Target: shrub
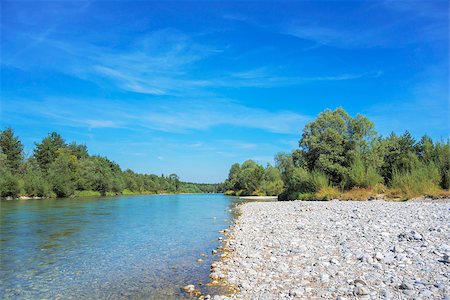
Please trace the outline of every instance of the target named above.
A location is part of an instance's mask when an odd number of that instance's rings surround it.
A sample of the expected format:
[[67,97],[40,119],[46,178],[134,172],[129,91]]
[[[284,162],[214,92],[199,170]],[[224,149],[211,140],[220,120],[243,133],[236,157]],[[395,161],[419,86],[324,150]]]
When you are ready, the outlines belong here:
[[341,194],[339,190],[334,187],[330,186],[326,187],[324,187],[320,189],[316,194],[315,192],[315,198],[318,200],[329,200],[336,199],[341,197]]
[[394,170],[391,185],[392,190],[390,195],[396,195],[406,199],[424,195],[430,195],[437,193],[439,189],[439,183],[441,178],[439,170],[435,164],[431,163],[427,164],[423,164],[409,171],[400,171]]
[[354,188],[350,190],[345,192],[340,197],[344,200],[367,200],[371,197],[375,196],[377,193],[374,189],[368,188]]
[[50,197],[52,194],[52,190],[51,186],[47,180],[40,174],[36,173],[38,172],[32,172],[34,173],[27,174],[24,178],[24,188],[26,195],[30,196],[31,197]]
[[297,198],[298,200],[302,200],[309,201],[316,200],[316,196],[315,193],[298,193]]
[[314,170],[309,174],[310,186],[311,186],[313,191],[318,192],[319,192],[323,189],[327,189],[332,188],[331,182],[330,181],[326,174],[320,171]]
[[343,188],[369,188],[374,187],[379,183],[383,182],[383,178],[378,173],[374,167],[370,166],[365,166],[363,161],[359,155],[354,159],[354,160],[348,171],[343,183]]
[[16,198],[19,196],[21,189],[19,178],[11,173],[6,171],[7,172],[1,172],[0,177],[0,197],[9,197]]
[[271,196],[275,196],[280,194],[283,190],[283,181],[280,179],[278,179],[274,181],[264,182],[263,185],[263,190],[265,195]]
[[97,191],[85,190],[83,191],[76,191],[75,194],[78,197],[90,197],[101,196],[101,193]]

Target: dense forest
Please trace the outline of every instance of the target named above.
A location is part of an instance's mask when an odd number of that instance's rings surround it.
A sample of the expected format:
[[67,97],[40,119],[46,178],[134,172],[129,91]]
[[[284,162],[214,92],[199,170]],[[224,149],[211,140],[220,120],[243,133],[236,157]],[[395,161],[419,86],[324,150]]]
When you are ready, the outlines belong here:
[[379,136],[372,121],[362,115],[351,117],[342,107],[335,110],[326,110],[318,115],[316,119],[305,126],[299,144],[299,148],[290,153],[280,153],[275,156],[275,167],[269,165],[264,167],[251,160],[232,166],[224,186],[227,194],[238,195],[279,195],[280,200],[304,199],[309,200],[326,200],[334,198],[347,199],[366,199],[382,193],[387,197],[405,199],[425,195],[436,197],[449,195],[450,179],[450,141],[434,141],[426,135],[417,141],[407,131],[401,135],[391,134],[386,137]]
[[201,184],[182,182],[176,174],[158,176],[149,174],[139,174],[129,170],[122,171],[119,165],[105,157],[89,154],[86,145],[66,142],[58,133],[54,132],[43,138],[41,142],[35,144],[35,148],[31,157],[23,157],[23,145],[12,129],[8,128],[0,132],[0,198],[15,198],[19,196],[38,197],[61,197],[107,195],[157,193],[205,193],[218,192],[221,187],[219,184]]

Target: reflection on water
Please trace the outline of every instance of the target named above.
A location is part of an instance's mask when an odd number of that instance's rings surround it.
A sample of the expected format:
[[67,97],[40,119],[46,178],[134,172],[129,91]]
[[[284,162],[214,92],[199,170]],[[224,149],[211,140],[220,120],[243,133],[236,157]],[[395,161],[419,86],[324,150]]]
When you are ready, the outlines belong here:
[[64,299],[98,299],[111,298],[156,299],[185,297],[179,287],[193,283],[208,282],[209,267],[212,258],[208,257],[201,263],[196,262],[201,253],[210,253],[217,245],[218,231],[228,226],[224,221],[231,218],[229,210],[236,198],[219,195],[146,195],[125,197],[2,201],[0,213],[1,238],[0,243],[0,298],[5,299],[59,298]]

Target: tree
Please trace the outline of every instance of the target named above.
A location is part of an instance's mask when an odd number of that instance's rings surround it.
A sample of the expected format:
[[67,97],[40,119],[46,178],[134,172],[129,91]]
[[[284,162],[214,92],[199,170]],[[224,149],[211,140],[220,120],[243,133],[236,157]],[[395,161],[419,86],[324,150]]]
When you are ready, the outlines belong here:
[[275,196],[281,193],[283,189],[283,182],[281,176],[281,175],[278,169],[270,165],[267,165],[266,169],[264,171],[264,176],[262,184],[262,189],[266,195],[271,195]]
[[84,159],[89,157],[87,146],[83,144],[78,144],[74,142],[71,142],[73,143],[66,145],[67,149],[71,151],[74,156],[78,158],[76,159]]
[[52,185],[53,190],[58,197],[67,197],[72,195],[75,193],[78,167],[78,161],[76,157],[69,152],[70,151],[64,150],[66,151],[60,151],[56,153],[56,157],[54,161],[50,163],[48,170],[48,178]]
[[42,170],[46,170],[52,162],[54,162],[58,155],[58,150],[66,147],[65,141],[63,139],[58,133],[52,131],[48,136],[44,138],[40,144],[38,143],[35,144],[36,147],[34,151],[34,156]]
[[426,162],[430,162],[434,159],[435,153],[435,148],[434,144],[432,140],[429,136],[425,135],[424,135],[416,146],[416,150],[418,155],[420,159]]
[[236,191],[240,189],[238,185],[238,174],[240,173],[241,169],[240,164],[236,163],[231,166],[228,177],[225,184],[227,190],[232,190]]
[[8,128],[0,132],[0,152],[6,155],[6,166],[11,172],[16,173],[18,172],[19,168],[23,161],[23,146],[19,139],[15,135],[14,137],[14,132],[12,128]]
[[19,196],[20,190],[20,183],[19,179],[17,175],[12,174],[8,164],[8,160],[6,155],[0,152],[0,197],[10,197],[15,198]]
[[440,183],[441,187],[445,189],[449,189],[450,187],[450,140],[447,140],[447,142],[440,142],[436,143],[435,150],[435,160],[440,172],[441,177],[441,181]]
[[244,195],[251,195],[260,190],[260,188],[264,174],[264,168],[252,160],[247,160],[242,164],[241,169],[237,177],[237,181],[240,188],[242,190]]
[[358,115],[353,119],[342,107],[332,111],[328,109],[321,113],[316,119],[305,126],[299,145],[303,152],[309,172],[316,169],[323,171],[335,184],[341,182],[347,174],[348,168],[352,162],[357,150],[366,148],[371,142],[376,134],[373,123],[362,115]]
[[29,159],[25,165],[25,173],[23,178],[24,184],[24,190],[27,196],[36,197],[50,197],[52,194],[52,188],[41,169],[38,166],[34,159]]
[[177,190],[178,192],[180,185],[180,181],[178,175],[174,174],[170,174],[168,178],[172,185],[174,186],[176,192]]

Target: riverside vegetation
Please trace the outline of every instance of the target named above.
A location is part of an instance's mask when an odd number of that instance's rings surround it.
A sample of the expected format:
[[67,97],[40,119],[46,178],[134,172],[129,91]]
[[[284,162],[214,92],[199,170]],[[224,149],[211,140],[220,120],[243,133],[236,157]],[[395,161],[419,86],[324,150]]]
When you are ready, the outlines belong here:
[[426,134],[417,142],[408,131],[399,136],[393,133],[384,138],[377,133],[373,122],[363,115],[352,117],[341,107],[333,111],[328,109],[318,115],[316,119],[306,125],[299,143],[299,148],[290,153],[280,153],[275,156],[275,167],[269,165],[265,168],[252,160],[232,165],[228,178],[224,184],[225,193],[232,195],[278,195],[279,200],[329,200],[335,198],[351,200],[362,200],[382,194],[390,198],[407,199],[424,195],[433,197],[448,196],[450,184],[450,141],[434,141]]
[[219,192],[220,184],[199,184],[180,181],[179,177],[175,174],[157,176],[150,174],[139,174],[129,170],[122,171],[119,165],[105,157],[89,154],[86,146],[74,142],[69,144],[56,132],[51,133],[40,142],[36,144],[32,157],[25,158],[23,154],[23,144],[15,135],[13,129],[9,128],[0,131],[0,197],[7,198],[16,198],[20,196],[33,197],[57,197],[111,195],[127,194],[186,193],[204,193]]

